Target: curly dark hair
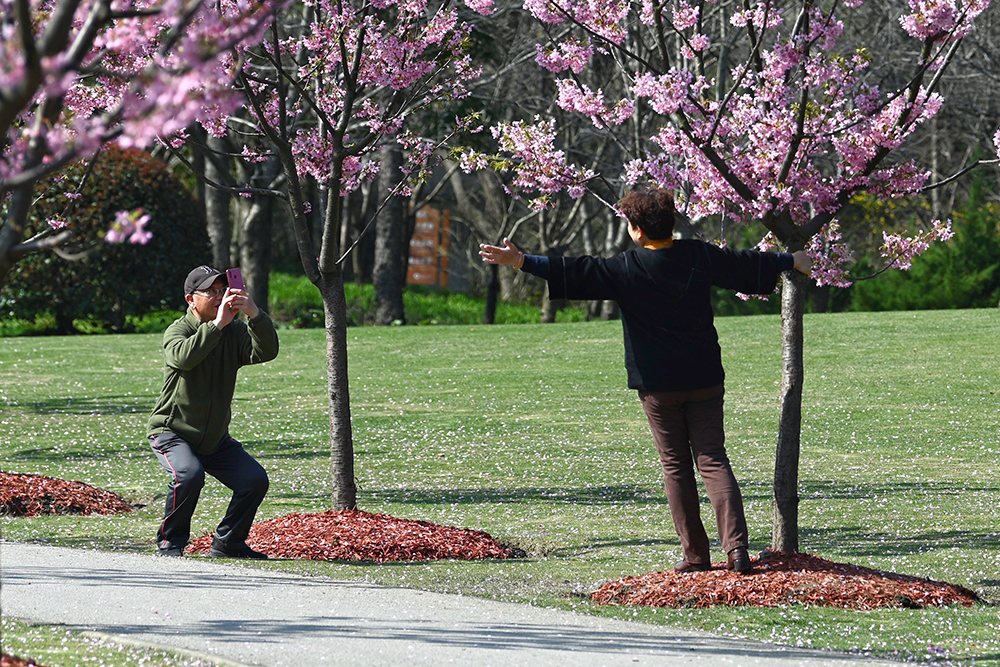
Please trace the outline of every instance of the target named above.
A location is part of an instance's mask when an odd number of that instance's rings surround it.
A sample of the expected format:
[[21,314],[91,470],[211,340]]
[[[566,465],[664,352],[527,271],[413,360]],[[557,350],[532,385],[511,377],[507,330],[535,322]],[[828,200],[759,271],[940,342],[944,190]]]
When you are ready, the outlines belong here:
[[675,222],[675,213],[674,200],[671,192],[662,188],[643,187],[632,191],[625,195],[619,203],[619,209],[632,225],[640,229],[652,240],[661,240],[671,238]]

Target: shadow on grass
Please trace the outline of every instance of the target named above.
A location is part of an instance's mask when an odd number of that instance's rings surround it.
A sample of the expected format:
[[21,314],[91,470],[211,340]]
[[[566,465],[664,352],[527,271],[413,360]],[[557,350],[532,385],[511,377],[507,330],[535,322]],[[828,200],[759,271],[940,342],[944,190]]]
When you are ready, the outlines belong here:
[[154,396],[136,396],[103,396],[98,398],[76,397],[55,398],[29,403],[29,408],[38,414],[47,415],[60,414],[75,415],[108,416],[124,414],[150,414],[154,405]]
[[997,540],[995,533],[977,533],[965,530],[948,530],[899,535],[882,532],[867,532],[856,526],[839,526],[821,528],[809,527],[800,529],[800,540],[804,543],[820,550],[829,550],[853,556],[874,557],[899,557],[957,548],[983,551],[995,549]]
[[893,482],[885,483],[852,483],[839,480],[807,480],[800,483],[800,495],[803,500],[848,500],[918,494],[932,494],[940,496],[957,496],[969,493],[993,493],[1000,494],[1000,484],[972,484],[964,483],[957,489],[954,481]]
[[364,492],[381,502],[420,505],[430,505],[550,502],[588,505],[619,504],[624,502],[640,500],[644,503],[659,505],[667,505],[666,495],[651,493],[648,487],[637,485],[606,485],[580,488],[541,487],[495,488],[421,489],[380,489],[368,490]]
[[308,442],[285,442],[277,443],[273,440],[263,441],[240,440],[248,451],[252,452],[255,457],[261,459],[288,459],[297,460],[320,459],[329,459],[331,455],[328,445],[317,448],[316,443]]
[[[122,450],[92,450],[75,448],[62,450],[54,447],[22,450],[6,454],[1,468],[9,472],[17,472],[19,471],[8,466],[13,462],[22,462],[51,464],[70,461],[74,462],[118,460],[122,458],[123,454]],[[81,473],[69,474],[59,474],[51,471],[42,474],[62,479],[74,480],[79,477]],[[133,451],[139,451],[139,444],[132,446],[131,442],[127,450],[130,456]]]
[[[849,483],[842,480],[801,480],[799,486],[800,500],[805,501],[829,500],[836,501],[928,495],[953,497],[973,493],[992,493],[1000,496],[1000,484],[990,484],[986,483],[972,484],[964,483],[958,489],[953,481]],[[773,496],[771,481],[741,480],[740,485],[745,499],[762,500],[770,500]]]

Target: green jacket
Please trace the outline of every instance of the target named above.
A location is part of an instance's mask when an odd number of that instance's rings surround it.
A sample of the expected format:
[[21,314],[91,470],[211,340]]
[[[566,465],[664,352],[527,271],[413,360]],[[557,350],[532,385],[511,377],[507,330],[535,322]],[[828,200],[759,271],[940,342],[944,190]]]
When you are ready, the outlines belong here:
[[198,454],[211,454],[227,434],[232,412],[231,407],[238,369],[245,365],[261,363],[275,359],[280,348],[274,326],[267,314],[261,311],[257,318],[246,323],[236,318],[220,332],[213,322],[203,322],[189,309],[185,315],[171,324],[164,333],[165,374],[163,388],[148,421],[148,436],[169,431],[181,436]]

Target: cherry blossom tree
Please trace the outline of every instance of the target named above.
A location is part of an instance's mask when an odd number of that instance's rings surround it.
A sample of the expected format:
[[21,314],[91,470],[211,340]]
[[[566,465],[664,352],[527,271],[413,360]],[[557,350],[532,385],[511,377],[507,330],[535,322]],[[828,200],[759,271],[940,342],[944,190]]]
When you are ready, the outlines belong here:
[[[271,5],[253,0],[222,0],[217,3],[188,0],[0,0],[0,209],[4,214],[0,231],[0,282],[4,281],[18,259],[32,252],[56,247],[72,237],[72,221],[55,221],[52,228],[25,240],[25,228],[38,180],[76,161],[94,156],[103,143],[114,140],[124,147],[144,147],[197,121],[235,109],[242,99],[232,90],[233,66],[229,50],[244,40],[256,40],[268,19]],[[124,214],[112,225],[107,241],[143,242],[142,219]]]
[[[469,152],[464,159],[470,167],[501,166],[513,171],[513,188],[544,207],[558,191],[578,198],[589,192],[612,203],[625,187],[645,181],[676,190],[679,207],[688,218],[762,223],[768,234],[760,246],[809,251],[814,259],[816,284],[847,285],[851,279],[844,266],[850,257],[837,225],[837,212],[862,192],[881,198],[907,197],[928,188],[929,171],[911,159],[889,159],[942,107],[941,81],[957,50],[990,0],[910,0],[896,26],[918,47],[902,84],[885,89],[868,76],[874,58],[897,59],[900,53],[881,53],[876,43],[844,53],[837,45],[846,21],[865,4],[864,0],[648,0],[633,4],[620,0],[598,3],[581,0],[524,0],[524,8],[546,27],[551,39],[538,47],[537,62],[558,77],[557,105],[591,120],[595,130],[615,136],[622,147],[638,132],[628,125],[638,118],[657,117],[659,125],[640,139],[617,172],[597,170],[571,158],[557,145],[558,127],[551,115],[499,124],[491,128],[505,159]],[[775,462],[773,550],[798,551],[798,484],[803,376],[802,325],[808,278],[789,272],[782,285],[782,357],[781,410]],[[887,267],[904,268],[933,241],[950,237],[950,222],[934,221],[916,232],[885,233],[882,253]],[[597,88],[584,73],[612,62],[619,73]],[[867,9],[893,10],[869,2]]]
[[[437,163],[440,141],[408,131],[407,121],[423,109],[445,109],[447,104],[468,94],[462,83],[479,74],[467,52],[470,29],[468,17],[491,11],[492,0],[466,0],[466,7],[424,0],[312,0],[282,9],[261,44],[239,49],[238,85],[254,118],[255,147],[244,147],[247,159],[278,158],[285,175],[283,190],[275,191],[244,189],[244,194],[272,195],[288,202],[298,253],[306,276],[318,287],[323,301],[327,342],[327,367],[333,508],[337,510],[356,507],[353,442],[350,413],[344,280],[344,265],[353,247],[341,247],[342,229],[346,219],[345,204],[352,193],[379,174],[386,147],[398,143],[402,159],[401,174],[382,174],[397,186],[380,199],[380,208],[394,197],[407,197]],[[307,178],[319,185],[322,226],[316,239],[306,218],[313,205],[302,187]],[[210,133],[221,134],[229,117],[222,108],[205,126]],[[446,136],[472,129],[470,120],[454,119]]]

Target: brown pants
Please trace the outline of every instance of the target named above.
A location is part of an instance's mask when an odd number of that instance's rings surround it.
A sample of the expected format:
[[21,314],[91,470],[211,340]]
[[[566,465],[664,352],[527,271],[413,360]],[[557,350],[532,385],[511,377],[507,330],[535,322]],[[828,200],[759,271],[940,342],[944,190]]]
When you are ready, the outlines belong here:
[[710,563],[709,540],[702,522],[693,464],[697,465],[716,516],[719,537],[726,552],[738,547],[749,547],[748,532],[741,492],[732,470],[724,445],[723,400],[725,387],[721,384],[711,388],[688,391],[664,392],[639,392],[639,398],[646,413],[663,468],[664,484],[675,529],[680,538],[684,559],[690,563]]

